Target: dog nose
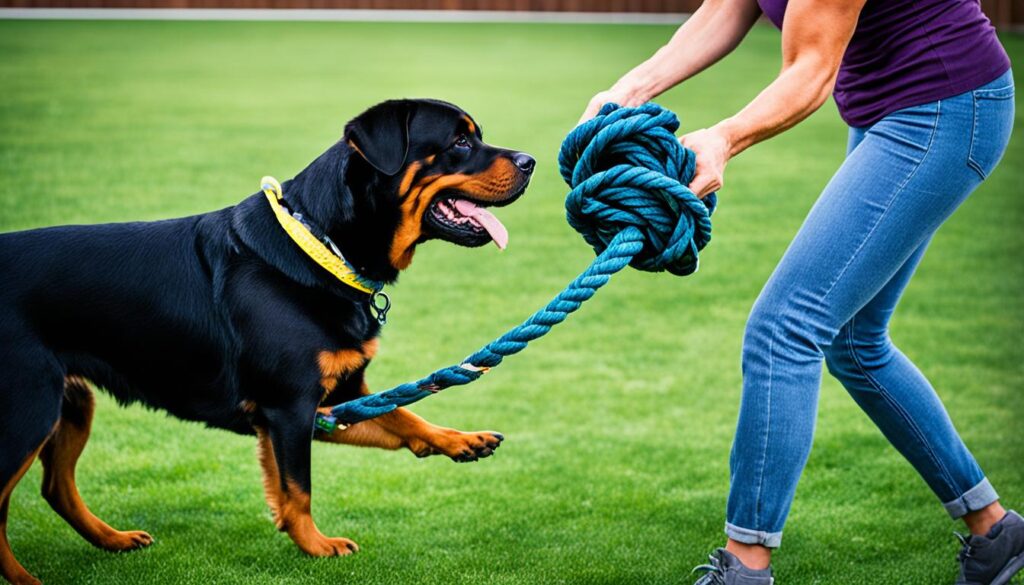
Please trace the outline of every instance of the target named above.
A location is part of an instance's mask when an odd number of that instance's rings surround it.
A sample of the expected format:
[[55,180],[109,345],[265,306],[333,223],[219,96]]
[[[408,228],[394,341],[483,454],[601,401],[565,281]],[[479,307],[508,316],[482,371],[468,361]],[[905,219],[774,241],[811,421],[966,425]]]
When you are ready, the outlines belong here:
[[513,161],[520,170],[528,174],[532,173],[536,161],[529,154],[518,152],[513,155]]

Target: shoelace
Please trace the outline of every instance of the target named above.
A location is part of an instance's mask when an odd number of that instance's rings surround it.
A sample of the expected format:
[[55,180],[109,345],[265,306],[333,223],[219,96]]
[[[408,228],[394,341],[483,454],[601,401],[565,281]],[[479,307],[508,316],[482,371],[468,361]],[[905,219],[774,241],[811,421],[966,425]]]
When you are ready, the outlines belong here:
[[969,536],[966,536],[958,532],[954,532],[961,545],[961,550],[958,554],[958,560],[962,563],[972,555],[973,549],[969,541]]
[[725,585],[725,573],[721,563],[721,559],[715,553],[709,556],[709,564],[699,565],[692,570],[690,574],[702,571],[705,573],[694,585]]

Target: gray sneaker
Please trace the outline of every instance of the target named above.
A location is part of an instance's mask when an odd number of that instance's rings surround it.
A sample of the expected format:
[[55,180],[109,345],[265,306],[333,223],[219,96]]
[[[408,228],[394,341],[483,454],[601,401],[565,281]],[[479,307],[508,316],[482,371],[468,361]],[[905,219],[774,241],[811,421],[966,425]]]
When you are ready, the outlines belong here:
[[966,537],[960,534],[956,535],[963,544],[958,557],[962,569],[955,585],[1006,585],[1019,572],[1024,568],[1024,519],[1012,509],[983,536],[973,535]]
[[694,585],[773,585],[774,581],[771,568],[760,570],[748,569],[736,556],[722,548],[718,548],[709,558],[709,564],[701,565],[695,568],[693,572],[703,571],[705,574],[700,577]]

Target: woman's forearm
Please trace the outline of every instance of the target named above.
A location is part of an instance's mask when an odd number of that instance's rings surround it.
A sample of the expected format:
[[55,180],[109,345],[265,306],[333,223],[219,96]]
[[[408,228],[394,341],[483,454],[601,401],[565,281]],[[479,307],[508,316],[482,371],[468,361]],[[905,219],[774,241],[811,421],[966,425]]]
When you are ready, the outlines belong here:
[[856,27],[865,0],[788,0],[783,29],[783,67],[778,77],[747,106],[740,112],[708,129],[697,130],[681,137],[681,142],[696,153],[696,172],[688,187],[700,198],[719,189],[724,185],[724,169],[729,160],[738,153],[799,123],[822,105],[833,88],[843,55]]
[[645,102],[698,73],[721,59],[735,49],[751,28],[761,13],[756,0],[706,0],[690,18],[676,31],[671,40],[651,57],[623,76],[613,87],[634,97],[630,106]]
[[825,103],[835,83],[835,73],[811,60],[785,68],[777,78],[740,112],[716,125],[729,142],[731,158],[753,145],[768,139],[794,126],[812,114]]
[[628,107],[640,106],[675,85],[691,77],[721,59],[735,48],[749,31],[761,12],[756,0],[705,0],[698,10],[678,29],[669,42],[648,59],[624,75],[609,89],[598,93],[589,102],[580,119],[580,123],[596,116],[604,104],[611,102]]

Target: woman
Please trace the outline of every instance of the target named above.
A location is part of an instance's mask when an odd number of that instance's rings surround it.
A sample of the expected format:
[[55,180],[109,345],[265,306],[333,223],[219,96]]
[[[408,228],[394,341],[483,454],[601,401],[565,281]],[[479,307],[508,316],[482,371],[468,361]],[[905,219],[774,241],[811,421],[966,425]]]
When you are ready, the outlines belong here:
[[722,188],[726,162],[747,148],[791,128],[820,107],[831,92],[850,130],[848,156],[820,197],[757,300],[747,323],[743,348],[743,396],[731,458],[731,482],[726,522],[727,546],[714,552],[698,584],[769,584],[771,551],[780,545],[783,525],[812,443],[822,360],[893,444],[920,473],[953,518],[963,518],[970,532],[960,556],[960,584],[1004,584],[1024,565],[1024,518],[1001,507],[996,493],[961,440],[929,382],[887,337],[888,320],[936,230],[995,167],[1007,146],[1013,119],[1013,84],[1009,60],[976,0],[710,0],[706,0],[663,48],[591,100],[583,119],[591,118],[606,101],[635,107],[701,71],[733,50],[763,12],[782,32],[783,66],[779,76],[743,110],[713,126],[683,136],[680,141],[697,153],[697,170],[690,187],[700,197]]

